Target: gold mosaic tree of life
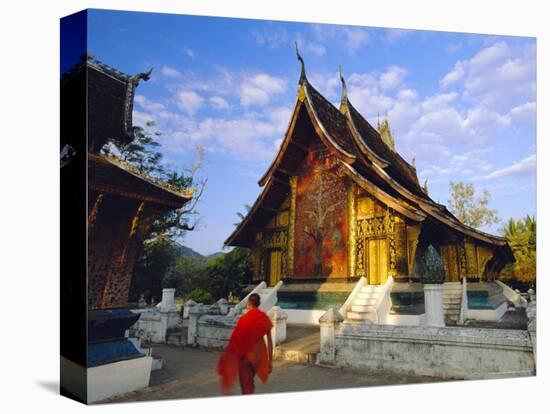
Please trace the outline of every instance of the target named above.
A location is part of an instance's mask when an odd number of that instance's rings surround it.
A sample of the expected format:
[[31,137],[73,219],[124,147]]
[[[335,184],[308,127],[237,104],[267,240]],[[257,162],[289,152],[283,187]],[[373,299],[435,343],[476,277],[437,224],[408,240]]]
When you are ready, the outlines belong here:
[[[309,191],[304,194],[304,206],[302,213],[305,218],[304,236],[313,242],[314,246],[314,272],[316,276],[325,276],[330,273],[330,269],[325,268],[323,262],[323,243],[330,237],[335,238],[336,222],[338,221],[340,213],[347,203],[347,190],[343,182],[341,174],[336,167],[333,166],[326,154],[326,151],[321,150],[316,153],[315,161],[322,161],[316,163],[312,170],[313,181]],[[337,240],[332,240],[337,244]]]

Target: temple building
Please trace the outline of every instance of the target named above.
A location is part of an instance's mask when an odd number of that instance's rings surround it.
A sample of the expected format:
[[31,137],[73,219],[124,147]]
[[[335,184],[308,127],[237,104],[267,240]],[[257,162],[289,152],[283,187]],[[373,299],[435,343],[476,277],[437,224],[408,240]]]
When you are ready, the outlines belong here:
[[[145,173],[129,163],[103,150],[111,141],[126,145],[134,140],[132,114],[135,90],[141,80],[147,81],[152,71],[129,76],[87,55],[83,60],[62,76],[61,83],[61,249],[63,256],[61,267],[62,387],[67,387],[70,394],[81,400],[90,402],[148,385],[152,364],[150,352],[142,349],[126,335],[126,331],[141,316],[128,310],[128,299],[134,266],[140,246],[147,234],[147,226],[161,214],[182,208],[192,197],[192,190],[178,187]],[[120,371],[118,379],[109,381],[112,370]],[[125,369],[129,376],[122,375]]]
[[390,276],[397,282],[422,282],[415,272],[415,260],[432,244],[446,267],[446,282],[457,282],[465,278],[469,281],[493,281],[505,265],[515,259],[505,238],[485,233],[461,223],[444,205],[434,202],[429,196],[426,184],[420,185],[415,167],[403,159],[398,153],[387,118],[378,124],[376,129],[363,117],[348,98],[345,81],[341,73],[342,93],[340,105],[337,109],[311,85],[306,76],[303,60],[298,53],[301,70],[293,113],[280,148],[268,169],[259,181],[262,191],[248,214],[226,241],[227,245],[251,248],[254,284],[264,280],[271,287],[281,280],[286,284],[306,283],[353,282],[364,276],[370,285],[382,285]]

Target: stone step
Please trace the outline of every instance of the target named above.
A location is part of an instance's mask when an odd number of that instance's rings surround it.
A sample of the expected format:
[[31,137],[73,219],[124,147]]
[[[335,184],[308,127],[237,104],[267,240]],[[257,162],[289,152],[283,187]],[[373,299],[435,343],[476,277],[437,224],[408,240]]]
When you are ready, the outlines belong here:
[[361,292],[365,293],[370,292],[380,292],[383,287],[382,285],[369,285],[361,288]]
[[369,299],[356,298],[353,303],[353,305],[360,305],[364,306],[369,305],[373,305],[376,303],[377,299],[378,298],[367,298]]
[[351,306],[351,311],[354,312],[366,312],[366,313],[370,312],[374,310],[374,306],[370,305],[355,305],[355,304]]
[[347,319],[354,320],[371,320],[374,316],[369,312],[355,312],[351,311],[346,313],[348,314],[346,315]]
[[273,352],[273,359],[275,360],[288,361],[305,364],[309,364],[316,365],[318,357],[318,353],[304,351],[300,350],[292,349],[288,349],[283,346],[277,346]]
[[357,294],[357,298],[362,299],[377,299],[379,295],[380,294],[372,292],[368,293],[365,293],[361,292]]
[[444,298],[443,301],[444,305],[445,303],[460,304],[462,302],[461,298]]

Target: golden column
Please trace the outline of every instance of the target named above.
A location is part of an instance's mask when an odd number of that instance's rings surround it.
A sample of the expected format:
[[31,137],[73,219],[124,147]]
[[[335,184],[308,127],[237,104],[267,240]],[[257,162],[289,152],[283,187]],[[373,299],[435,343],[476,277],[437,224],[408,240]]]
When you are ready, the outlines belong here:
[[290,208],[288,228],[287,249],[287,268],[286,277],[292,277],[294,273],[294,245],[295,223],[296,199],[297,178],[297,176],[290,177],[290,187],[291,191],[290,196]]
[[356,227],[357,223],[356,204],[356,184],[352,182],[349,189],[348,198],[348,217],[349,221],[348,232],[348,275],[352,277],[355,276],[356,270]]

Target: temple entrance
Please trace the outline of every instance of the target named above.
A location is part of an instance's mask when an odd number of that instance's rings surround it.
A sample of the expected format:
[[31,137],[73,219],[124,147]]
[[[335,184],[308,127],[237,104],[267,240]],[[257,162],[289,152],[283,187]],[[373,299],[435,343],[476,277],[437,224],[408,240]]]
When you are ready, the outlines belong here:
[[460,280],[459,270],[458,263],[458,255],[457,248],[456,244],[447,244],[445,245],[441,245],[439,254],[443,264],[446,271],[446,282],[459,282]]
[[384,236],[384,238],[365,239],[365,266],[367,279],[369,284],[383,284],[386,282],[388,274],[388,259],[387,240]]
[[269,286],[273,286],[277,284],[281,279],[283,266],[283,262],[282,257],[283,257],[282,250],[269,250],[268,259],[269,257],[268,270],[268,282]]

